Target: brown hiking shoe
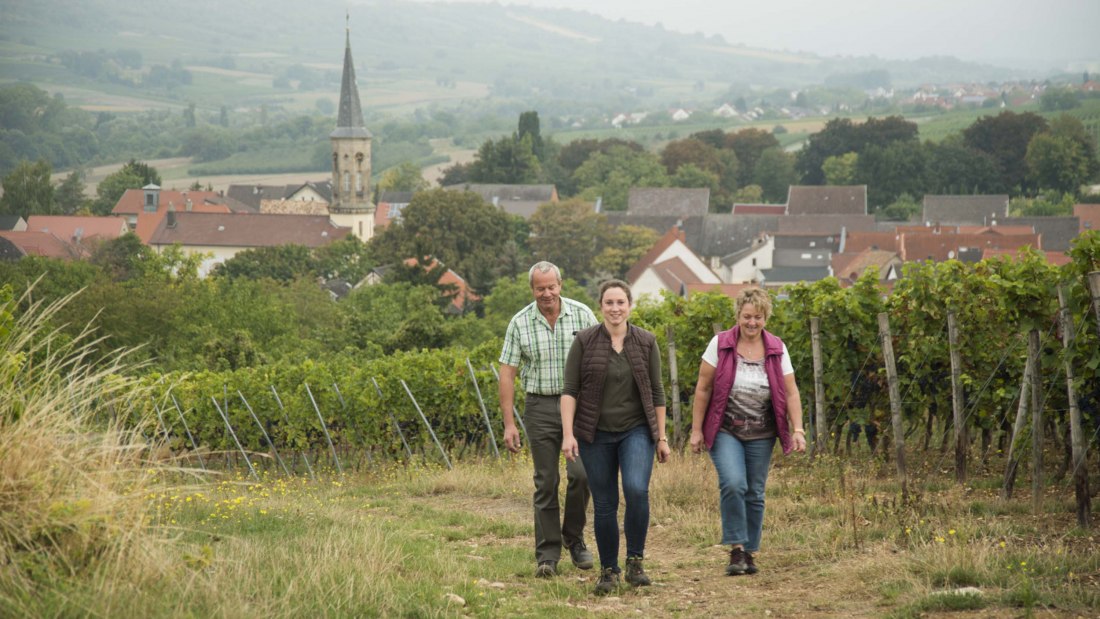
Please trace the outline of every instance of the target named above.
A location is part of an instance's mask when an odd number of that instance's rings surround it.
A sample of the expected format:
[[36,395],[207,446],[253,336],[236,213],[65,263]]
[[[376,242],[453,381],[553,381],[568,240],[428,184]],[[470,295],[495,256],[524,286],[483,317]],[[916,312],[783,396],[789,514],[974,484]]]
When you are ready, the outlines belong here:
[[726,576],[741,575],[746,574],[748,567],[748,563],[746,558],[746,554],[743,547],[735,547],[730,552],[730,556],[729,563],[726,568]]
[[651,585],[651,581],[644,571],[642,563],[643,559],[640,557],[627,557],[625,573],[623,578],[628,583],[635,587]]
[[757,567],[754,562],[754,558],[752,554],[746,551],[745,555],[747,567],[745,573],[750,575],[755,574],[759,571]]
[[620,583],[620,575],[615,568],[603,568],[594,589],[595,595],[606,595],[615,591],[618,587]]

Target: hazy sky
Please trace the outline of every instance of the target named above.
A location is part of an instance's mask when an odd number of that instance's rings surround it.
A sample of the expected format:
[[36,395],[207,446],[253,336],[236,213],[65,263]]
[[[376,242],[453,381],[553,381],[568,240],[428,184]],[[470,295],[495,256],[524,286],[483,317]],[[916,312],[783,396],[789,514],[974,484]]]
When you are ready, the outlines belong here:
[[517,4],[585,10],[605,17],[651,24],[660,22],[669,30],[722,35],[728,42],[775,50],[805,51],[823,55],[876,55],[884,58],[910,59],[934,55],[952,55],[964,60],[994,62],[1015,61],[1052,68],[1091,63],[1100,66],[1100,0],[643,0],[500,0],[501,4]]

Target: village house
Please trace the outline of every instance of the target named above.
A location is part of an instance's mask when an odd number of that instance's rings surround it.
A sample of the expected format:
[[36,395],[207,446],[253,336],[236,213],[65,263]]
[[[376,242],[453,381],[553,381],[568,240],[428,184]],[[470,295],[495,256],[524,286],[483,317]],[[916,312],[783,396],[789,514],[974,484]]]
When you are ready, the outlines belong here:
[[536,185],[508,184],[488,184],[466,183],[447,186],[444,190],[459,191],[469,191],[478,194],[487,202],[509,214],[529,219],[542,204],[559,202],[558,194],[555,186],[550,184]]
[[199,274],[205,276],[217,265],[244,250],[292,244],[316,248],[347,237],[351,232],[350,228],[336,226],[327,215],[291,215],[224,213],[176,212],[171,210],[152,233],[148,244],[159,253],[176,244],[188,255],[199,254],[204,255]]
[[659,297],[662,291],[668,291],[683,296],[687,295],[689,286],[695,284],[718,286],[723,283],[686,244],[683,230],[678,228],[670,228],[641,259],[633,265],[626,275],[625,280],[631,284],[635,298],[640,299],[646,296]]

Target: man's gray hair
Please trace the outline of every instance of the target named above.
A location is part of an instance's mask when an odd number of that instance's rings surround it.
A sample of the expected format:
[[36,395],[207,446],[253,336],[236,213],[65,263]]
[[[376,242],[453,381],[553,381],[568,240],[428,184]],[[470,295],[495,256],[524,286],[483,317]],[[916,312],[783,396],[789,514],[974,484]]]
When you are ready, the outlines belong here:
[[541,261],[534,264],[529,271],[529,286],[533,286],[533,279],[536,272],[541,273],[554,272],[559,284],[562,282],[562,278],[560,270],[557,266],[547,261]]

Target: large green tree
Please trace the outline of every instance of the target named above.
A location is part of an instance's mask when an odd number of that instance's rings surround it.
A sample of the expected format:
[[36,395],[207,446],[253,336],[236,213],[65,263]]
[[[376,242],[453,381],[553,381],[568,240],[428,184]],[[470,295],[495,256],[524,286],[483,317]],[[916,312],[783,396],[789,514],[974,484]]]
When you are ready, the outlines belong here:
[[347,320],[347,339],[350,344],[365,350],[391,354],[397,351],[439,348],[446,344],[444,316],[435,302],[439,296],[438,290],[431,286],[416,286],[407,282],[390,283],[362,287],[351,294],[341,305]]
[[851,119],[841,118],[830,120],[821,131],[810,136],[806,144],[798,154],[796,168],[805,184],[818,185],[825,183],[825,174],[822,167],[826,159],[833,156],[840,156],[850,152],[861,154],[869,147],[876,146],[884,148],[894,142],[917,142],[918,130],[916,124],[897,116],[890,116],[885,118],[869,118],[862,123],[855,123]]
[[421,191],[429,188],[429,182],[423,178],[422,170],[414,162],[406,161],[385,171],[378,183],[377,188],[382,191]]
[[658,233],[651,228],[640,226],[622,225],[615,228],[611,233],[604,235],[605,239],[603,246],[599,254],[593,259],[592,266],[594,271],[598,274],[618,278],[624,278],[628,270],[650,250],[659,238]]
[[582,165],[574,173],[575,182],[581,190],[581,197],[591,201],[602,198],[604,210],[626,210],[629,189],[636,187],[668,187],[669,181],[666,170],[655,155],[647,151],[638,151],[622,146],[614,146],[606,153],[595,153]]
[[60,182],[56,186],[54,193],[54,201],[59,212],[69,215],[76,213],[90,205],[91,201],[85,196],[84,173],[80,168],[74,170]]
[[418,193],[403,211],[401,219],[393,223],[370,241],[368,250],[376,265],[395,264],[409,258],[433,256],[464,278],[476,294],[485,295],[498,277],[515,274],[517,238],[521,236],[521,221],[486,202],[477,193],[437,189]]
[[605,153],[617,146],[624,147],[639,153],[645,149],[636,142],[615,138],[610,138],[599,140],[588,138],[573,141],[561,147],[557,156],[557,175],[551,178],[562,197],[570,197],[579,192],[573,173],[595,153]]
[[867,147],[858,158],[856,166],[856,183],[867,185],[868,208],[872,211],[880,209],[896,201],[901,194],[921,195],[925,186],[926,166],[925,151],[917,141],[895,141],[885,146],[872,145]]
[[1067,138],[1044,132],[1034,136],[1029,143],[1025,157],[1028,169],[1028,178],[1031,186],[1043,189],[1050,189],[1065,193],[1076,194],[1089,177],[1088,157],[1079,143]]
[[534,151],[532,136],[528,134],[521,138],[514,136],[501,138],[495,141],[488,140],[480,147],[470,168],[469,181],[479,183],[528,184],[537,182],[541,170],[539,161]]
[[780,148],[772,148],[764,151],[761,155],[754,169],[753,184],[761,187],[764,201],[770,203],[786,203],[790,186],[798,181],[796,175],[794,157]]
[[1006,192],[1008,187],[1003,187],[999,164],[990,154],[968,147],[960,134],[955,134],[939,142],[926,142],[924,147],[927,152],[927,175],[924,193],[949,195],[954,194],[970,195]]
[[984,116],[962,131],[964,145],[987,154],[997,161],[1000,171],[1001,186],[1010,191],[1022,190],[1026,191],[1030,186],[1027,179],[1028,171],[1026,160],[1027,146],[1035,135],[1048,129],[1048,123],[1043,117],[1032,112],[1018,113],[1010,111],[1004,111],[995,116]]
[[557,203],[549,203],[539,206],[530,219],[531,233],[529,243],[533,259],[550,261],[574,278],[584,281],[592,272],[592,262],[599,250],[602,236],[605,232],[605,216],[595,213],[590,203],[576,198]]
[[751,183],[756,165],[764,151],[773,148],[779,148],[780,144],[774,134],[766,130],[755,128],[749,128],[727,134],[724,139],[724,147],[733,151],[736,155],[739,165],[738,179],[737,186],[742,187]]
[[10,173],[2,179],[3,195],[0,199],[0,212],[25,218],[37,214],[54,214],[54,188],[50,181],[51,167],[48,161],[43,159],[36,162],[23,161]]
[[314,268],[314,262],[310,248],[302,245],[288,244],[279,246],[259,247],[242,251],[215,267],[212,274],[217,277],[257,279],[267,278],[282,282],[287,282],[311,275]]
[[859,155],[853,152],[842,155],[835,155],[826,158],[822,165],[822,170],[824,174],[826,184],[839,186],[850,185],[854,183],[856,178],[856,167],[859,159]]

